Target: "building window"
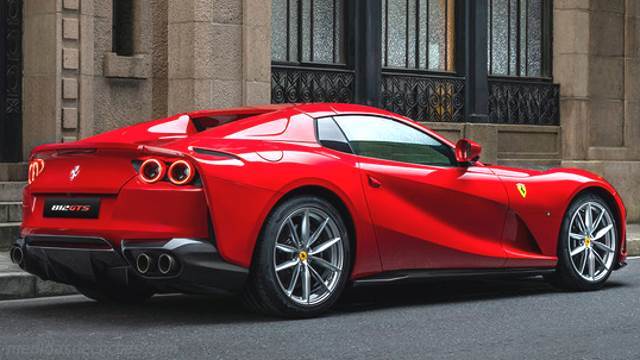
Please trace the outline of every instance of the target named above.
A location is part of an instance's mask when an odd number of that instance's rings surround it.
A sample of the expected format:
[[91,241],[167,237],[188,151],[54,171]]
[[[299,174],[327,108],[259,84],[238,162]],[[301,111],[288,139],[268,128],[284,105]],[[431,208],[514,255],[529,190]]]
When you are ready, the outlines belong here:
[[454,63],[455,11],[454,0],[382,0],[382,63],[384,67],[388,67],[442,71],[454,71]]
[[488,53],[488,60],[489,74],[499,76],[534,77],[550,77],[551,44],[549,40],[551,31],[550,6],[551,2],[547,0],[489,0],[488,19],[489,40]]
[[346,58],[344,49],[345,41],[345,6],[346,0],[272,0],[272,58],[273,62],[294,63],[311,63],[346,64]]
[[133,9],[133,0],[113,0],[113,26],[112,30],[113,38],[112,51],[118,55],[123,56],[131,56],[134,54],[133,33],[134,22]]

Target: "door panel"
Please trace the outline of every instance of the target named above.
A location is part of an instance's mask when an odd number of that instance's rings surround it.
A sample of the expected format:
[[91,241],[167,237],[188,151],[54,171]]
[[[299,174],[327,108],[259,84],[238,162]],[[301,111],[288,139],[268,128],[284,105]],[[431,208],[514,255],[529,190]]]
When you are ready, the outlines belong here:
[[501,241],[508,205],[507,193],[499,180],[489,169],[481,167],[440,167],[407,164],[392,161],[369,158],[361,158],[362,179],[369,207],[376,229],[384,270],[436,268],[481,268],[502,267],[505,262],[505,255]]

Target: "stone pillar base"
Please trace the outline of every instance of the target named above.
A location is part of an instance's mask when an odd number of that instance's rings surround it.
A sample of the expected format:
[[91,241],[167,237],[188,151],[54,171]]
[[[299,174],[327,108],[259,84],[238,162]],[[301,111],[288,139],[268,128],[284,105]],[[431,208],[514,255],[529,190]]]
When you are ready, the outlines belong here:
[[640,161],[616,161],[588,160],[584,161],[574,160],[566,160],[561,162],[563,167],[568,167],[581,168],[595,173],[602,176],[614,186],[621,195],[625,204],[627,211],[627,222],[640,222]]

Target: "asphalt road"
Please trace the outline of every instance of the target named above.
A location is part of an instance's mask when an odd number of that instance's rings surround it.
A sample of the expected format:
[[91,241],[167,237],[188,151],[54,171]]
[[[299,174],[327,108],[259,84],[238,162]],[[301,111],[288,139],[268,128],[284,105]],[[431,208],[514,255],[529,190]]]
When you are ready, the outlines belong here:
[[640,359],[640,260],[631,260],[629,266],[614,274],[604,290],[587,293],[562,293],[545,284],[541,279],[439,282],[418,285],[357,289],[349,291],[333,312],[321,318],[308,320],[283,320],[260,317],[246,312],[235,298],[171,296],[156,297],[143,306],[125,307],[99,305],[79,296],[0,302],[0,359],[26,359],[47,358],[70,359],[92,358],[213,359],[563,359]]

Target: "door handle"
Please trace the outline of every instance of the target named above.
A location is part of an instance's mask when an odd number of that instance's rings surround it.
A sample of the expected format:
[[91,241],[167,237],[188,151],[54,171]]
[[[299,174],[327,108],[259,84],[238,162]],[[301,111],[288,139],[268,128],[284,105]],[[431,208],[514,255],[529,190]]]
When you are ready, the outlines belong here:
[[380,188],[382,185],[382,183],[378,180],[370,175],[367,175],[368,183],[372,188]]

